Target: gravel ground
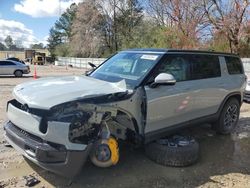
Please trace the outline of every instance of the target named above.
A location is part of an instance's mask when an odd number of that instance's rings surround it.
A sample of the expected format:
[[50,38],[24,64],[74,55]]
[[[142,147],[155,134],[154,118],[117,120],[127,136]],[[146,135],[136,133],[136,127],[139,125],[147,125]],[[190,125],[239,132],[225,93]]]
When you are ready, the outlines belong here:
[[[197,138],[200,144],[200,159],[195,165],[183,168],[176,168],[161,166],[151,161],[145,157],[143,149],[135,149],[128,145],[122,145],[121,149],[119,165],[105,169],[98,168],[87,162],[82,171],[75,179],[69,180],[42,169],[27,161],[11,147],[7,147],[3,137],[3,123],[6,119],[6,115],[5,110],[6,106],[6,102],[12,98],[11,93],[14,86],[20,83],[33,79],[32,73],[22,78],[18,78],[7,76],[0,77],[0,187],[25,187],[25,181],[24,176],[31,175],[42,181],[34,187],[115,187],[142,187],[146,188],[181,187],[200,187],[204,188],[217,187],[240,187],[244,188],[250,187],[250,104],[243,104],[239,123],[234,133],[229,136],[220,136],[215,134],[207,124],[203,126],[190,129],[188,131]],[[84,70],[71,68],[48,66],[38,66],[37,71],[38,77],[81,74],[85,71]],[[31,68],[33,73],[33,66]]]

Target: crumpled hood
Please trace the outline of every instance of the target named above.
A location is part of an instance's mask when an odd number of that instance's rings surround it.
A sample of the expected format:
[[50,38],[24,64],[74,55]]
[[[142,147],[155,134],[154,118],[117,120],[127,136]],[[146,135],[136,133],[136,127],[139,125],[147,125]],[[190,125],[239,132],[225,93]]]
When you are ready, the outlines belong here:
[[65,77],[58,77],[44,78],[29,82],[24,83],[19,85],[14,88],[13,93],[14,98],[23,104],[27,104],[29,107],[33,108],[48,109],[55,105],[74,100],[79,99],[87,98],[109,94],[114,93],[120,92],[124,92],[127,90],[125,80],[116,83],[112,83],[85,76],[67,76]]

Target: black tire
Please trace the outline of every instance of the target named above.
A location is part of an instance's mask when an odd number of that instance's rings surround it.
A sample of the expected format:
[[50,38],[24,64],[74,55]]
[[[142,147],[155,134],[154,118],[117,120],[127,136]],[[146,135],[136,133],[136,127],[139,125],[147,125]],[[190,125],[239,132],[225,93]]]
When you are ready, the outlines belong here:
[[172,137],[170,140],[170,145],[168,140],[168,144],[162,144],[161,142],[157,141],[149,144],[145,146],[145,150],[146,154],[150,159],[159,164],[167,166],[172,166],[177,167],[188,166],[195,163],[198,159],[199,155],[199,145],[197,141],[190,137],[184,139],[188,139],[189,143],[184,145],[178,145],[180,144],[175,145],[171,145],[171,141]]
[[232,98],[227,101],[222,110],[219,118],[217,122],[215,122],[212,126],[213,128],[217,133],[226,135],[232,133],[236,126],[238,122],[240,111],[240,106],[239,102],[236,98]]
[[23,76],[23,72],[20,70],[16,70],[14,73],[15,76],[18,77],[22,77]]

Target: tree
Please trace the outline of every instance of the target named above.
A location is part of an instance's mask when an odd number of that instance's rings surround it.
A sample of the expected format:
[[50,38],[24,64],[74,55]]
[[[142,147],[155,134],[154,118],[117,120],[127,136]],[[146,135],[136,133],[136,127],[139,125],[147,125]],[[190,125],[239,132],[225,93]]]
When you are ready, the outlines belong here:
[[8,49],[12,49],[10,48],[14,45],[12,37],[9,35],[5,38],[5,40],[4,41]]
[[12,46],[13,49],[11,50],[23,50],[24,49],[22,40],[18,39],[14,41],[14,46]]
[[54,26],[50,29],[48,41],[48,48],[50,52],[53,57],[56,56],[55,52],[56,46],[62,44],[62,43],[66,43],[68,42],[71,35],[72,24],[75,17],[75,14],[77,6],[74,2],[70,7],[66,9],[66,10],[56,22]]
[[250,57],[249,50],[250,52],[250,23],[248,23],[243,29],[243,33],[244,33],[241,37],[240,39],[239,50],[238,52],[241,57]]
[[244,23],[246,23],[246,20],[250,18],[247,16],[248,8],[250,4],[249,0],[234,0],[230,1],[214,0],[203,0],[203,5],[204,11],[210,24],[212,24],[214,31],[214,32],[219,31],[225,35],[229,43],[231,53],[232,52],[237,53],[239,50],[240,39],[242,32],[242,28],[244,27]]
[[77,6],[74,2],[70,7],[66,9],[66,10],[56,22],[54,28],[57,32],[59,32],[62,39],[62,41],[67,42],[71,35],[71,27],[73,23],[73,21],[75,17]]
[[30,47],[32,49],[43,49],[44,47],[43,43],[38,43],[36,44],[31,44]]
[[1,51],[6,50],[6,46],[2,43],[0,41],[0,49]]
[[167,12],[166,13],[166,9],[169,5],[169,0],[157,0],[151,1],[153,0],[147,0],[146,6],[147,4],[146,10],[147,14],[152,18],[154,23],[160,26],[166,27],[164,26],[170,26],[172,25],[172,21],[169,16]]
[[144,20],[137,26],[135,31],[133,33],[133,40],[130,41],[129,44],[127,44],[126,48],[168,48],[170,47],[170,43],[167,42],[169,36],[165,34],[167,27],[161,27],[157,24],[156,24],[154,20]]
[[58,56],[65,57],[69,55],[70,53],[69,44],[67,43],[64,43],[57,45],[55,49],[55,54]]
[[205,14],[203,10],[203,7],[200,1],[194,0],[158,0],[154,1],[149,1],[147,11],[148,9],[149,14],[156,22],[158,24],[167,28],[166,33],[169,37],[173,39],[172,46],[176,48],[197,48],[200,44],[200,39],[204,37],[203,35],[203,31],[208,25],[205,18]]
[[109,48],[110,53],[113,53],[123,48],[126,48],[127,46],[131,46],[130,42],[132,42],[134,37],[134,33],[138,29],[137,25],[138,27],[142,21],[143,15],[142,8],[138,0],[110,0],[106,1],[99,1],[99,5],[102,12],[102,14],[105,20],[105,39],[106,47]]
[[79,5],[76,14],[72,27],[72,35],[70,39],[70,46],[72,53],[72,55],[79,57],[96,57],[100,56],[102,50],[103,44],[103,32],[104,24],[103,17],[100,12],[97,8],[97,4],[96,4],[92,1],[86,1],[80,4]]
[[136,37],[137,31],[139,26],[142,22],[143,15],[141,6],[138,2],[137,0],[127,0],[126,3],[122,4],[119,8],[119,11],[116,18],[115,22],[117,22],[118,35],[120,36],[120,40],[118,40],[119,44],[119,49],[122,49],[130,47]]
[[62,40],[60,32],[59,32],[53,28],[51,28],[49,32],[48,45],[47,45],[52,57],[55,57],[56,56],[55,51],[57,45],[62,44]]

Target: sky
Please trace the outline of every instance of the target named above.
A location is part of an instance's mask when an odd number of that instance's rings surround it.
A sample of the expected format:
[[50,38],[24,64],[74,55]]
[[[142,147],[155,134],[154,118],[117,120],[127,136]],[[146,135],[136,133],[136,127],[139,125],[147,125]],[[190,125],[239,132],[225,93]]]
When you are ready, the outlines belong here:
[[49,31],[61,14],[73,3],[78,3],[83,0],[0,0],[0,42],[4,42],[4,40],[9,34],[13,40],[27,48],[32,44],[43,42],[46,46],[47,43],[47,39],[49,35]]

